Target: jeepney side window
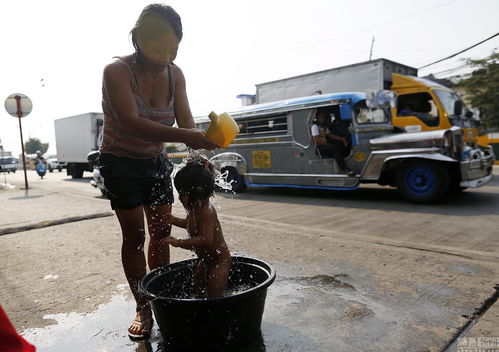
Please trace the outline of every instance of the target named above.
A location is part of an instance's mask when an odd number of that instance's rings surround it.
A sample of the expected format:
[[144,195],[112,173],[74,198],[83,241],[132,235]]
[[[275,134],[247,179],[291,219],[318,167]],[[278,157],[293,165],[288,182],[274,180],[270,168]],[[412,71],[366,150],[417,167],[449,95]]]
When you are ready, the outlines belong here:
[[357,124],[366,124],[381,123],[385,123],[389,121],[389,116],[387,112],[383,109],[372,109],[367,107],[366,103],[363,101],[359,103],[353,108]]
[[258,135],[280,135],[287,134],[288,130],[288,124],[286,115],[276,115],[272,116],[260,117],[252,118],[248,118],[238,119],[237,121],[240,131],[240,132],[236,138],[240,138]]
[[397,116],[414,116],[421,120],[422,122],[431,127],[435,127],[439,125],[439,117],[438,108],[432,96],[426,92],[418,93],[399,95],[397,101]]
[[205,122],[201,123],[197,123],[196,126],[197,124],[196,128],[201,129],[205,131],[208,129],[210,123],[208,122]]

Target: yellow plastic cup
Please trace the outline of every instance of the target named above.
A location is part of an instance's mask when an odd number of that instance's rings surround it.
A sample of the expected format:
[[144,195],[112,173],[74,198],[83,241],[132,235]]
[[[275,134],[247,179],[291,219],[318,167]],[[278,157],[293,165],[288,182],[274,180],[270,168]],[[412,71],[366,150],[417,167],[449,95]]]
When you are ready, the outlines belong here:
[[227,113],[223,113],[218,116],[215,112],[211,112],[208,116],[211,121],[207,131],[206,130],[206,135],[209,139],[218,144],[222,148],[226,148],[237,135],[239,132],[239,128],[237,124],[231,116]]

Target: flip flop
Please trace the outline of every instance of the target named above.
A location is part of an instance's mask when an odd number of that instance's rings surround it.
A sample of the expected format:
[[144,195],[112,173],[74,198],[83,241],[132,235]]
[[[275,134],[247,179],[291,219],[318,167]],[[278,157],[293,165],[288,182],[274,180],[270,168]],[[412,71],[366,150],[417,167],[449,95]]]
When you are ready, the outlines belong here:
[[[152,318],[149,318],[142,321],[136,319],[132,321],[132,323],[129,328],[128,331],[128,335],[131,340],[141,340],[145,339],[149,336],[154,322],[153,322]],[[130,332],[130,328],[136,326],[140,329],[138,333],[132,333]],[[148,328],[143,327],[148,325],[148,322],[150,322],[150,327]]]

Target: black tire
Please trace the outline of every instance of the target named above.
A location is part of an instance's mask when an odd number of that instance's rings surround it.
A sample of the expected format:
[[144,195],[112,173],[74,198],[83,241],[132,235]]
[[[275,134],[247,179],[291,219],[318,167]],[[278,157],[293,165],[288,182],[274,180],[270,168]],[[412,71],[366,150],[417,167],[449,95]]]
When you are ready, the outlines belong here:
[[51,174],[53,171],[53,169],[50,165],[49,163],[48,170]]
[[450,186],[450,180],[449,173],[446,167],[441,163],[423,159],[415,159],[404,162],[398,169],[396,176],[396,182],[399,193],[406,199],[415,203],[422,203],[431,204],[440,201],[447,192]]
[[460,184],[460,179],[455,179],[455,178],[451,180],[449,190],[448,189],[449,194],[457,194],[462,192],[468,188],[466,187],[461,187]]
[[247,187],[243,176],[239,174],[235,168],[231,167],[225,169],[224,170],[223,168],[222,173],[228,172],[226,180],[230,183],[231,181],[232,191],[232,192],[239,193],[244,191]]
[[81,166],[77,164],[73,164],[71,167],[70,173],[72,178],[75,179],[79,179],[83,177],[84,170]]

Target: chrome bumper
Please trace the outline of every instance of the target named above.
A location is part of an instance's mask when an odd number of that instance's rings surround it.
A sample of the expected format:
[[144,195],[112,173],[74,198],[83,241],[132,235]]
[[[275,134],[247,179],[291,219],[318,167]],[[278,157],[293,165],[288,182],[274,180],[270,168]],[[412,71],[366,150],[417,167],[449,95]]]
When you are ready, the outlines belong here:
[[493,176],[491,173],[490,175],[480,178],[481,179],[467,180],[461,181],[460,184],[461,187],[470,188],[477,188],[482,186],[489,182],[492,178]]
[[489,182],[492,178],[492,167],[495,161],[494,154],[488,150],[484,151],[474,150],[471,158],[465,161],[460,162],[461,180],[460,187],[467,187],[476,188],[482,186]]

